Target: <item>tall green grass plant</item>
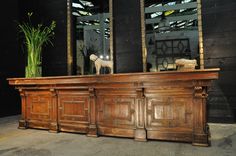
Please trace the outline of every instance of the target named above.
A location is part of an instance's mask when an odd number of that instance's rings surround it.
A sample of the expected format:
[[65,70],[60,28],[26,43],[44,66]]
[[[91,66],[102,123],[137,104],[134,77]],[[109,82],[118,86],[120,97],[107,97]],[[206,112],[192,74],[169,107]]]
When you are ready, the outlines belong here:
[[55,35],[54,30],[56,26],[56,22],[54,21],[53,20],[49,26],[44,26],[41,24],[36,25],[38,26],[33,26],[30,19],[33,14],[34,13],[28,13],[29,22],[25,23],[22,23],[18,24],[19,30],[20,32],[24,34],[24,43],[26,47],[27,51],[27,56],[26,77],[40,77],[42,72],[41,68],[42,60],[42,50],[43,46],[49,44],[53,45],[53,42],[52,44],[51,40],[54,36]]

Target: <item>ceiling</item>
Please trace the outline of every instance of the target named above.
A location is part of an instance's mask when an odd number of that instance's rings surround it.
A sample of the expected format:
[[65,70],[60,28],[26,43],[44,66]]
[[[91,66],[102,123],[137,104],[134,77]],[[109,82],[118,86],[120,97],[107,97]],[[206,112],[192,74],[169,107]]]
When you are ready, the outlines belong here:
[[[78,16],[88,16],[95,15],[99,13],[109,13],[109,0],[71,0],[74,4],[72,8],[73,8],[73,15]],[[168,18],[172,18],[188,15],[196,15],[197,13],[197,9],[195,8],[188,8],[190,9],[185,9],[173,10],[161,12],[156,12],[146,13],[145,16],[146,20],[148,19],[152,19],[154,20],[159,18],[160,19],[167,17]],[[174,6],[178,4],[183,4],[187,3],[196,2],[196,0],[145,0],[145,8],[149,8],[170,6]],[[169,30],[186,28],[189,27],[197,27],[197,20],[196,18],[192,20],[184,20],[186,18],[182,18],[184,19],[173,22],[169,22]],[[158,29],[159,25],[160,27],[160,22],[158,23],[146,23],[146,31]],[[85,25],[92,25],[96,24],[96,25],[100,22],[96,21],[89,21],[87,22],[80,22],[80,24]]]
[[109,0],[72,0],[72,3],[79,4],[79,5],[76,5],[78,6],[80,5],[81,6],[79,7],[73,7],[73,11],[79,13],[77,14],[82,15],[84,14],[80,14],[79,10],[82,11],[87,11],[91,13],[91,14],[95,14],[103,12],[107,12],[108,14],[109,10]]

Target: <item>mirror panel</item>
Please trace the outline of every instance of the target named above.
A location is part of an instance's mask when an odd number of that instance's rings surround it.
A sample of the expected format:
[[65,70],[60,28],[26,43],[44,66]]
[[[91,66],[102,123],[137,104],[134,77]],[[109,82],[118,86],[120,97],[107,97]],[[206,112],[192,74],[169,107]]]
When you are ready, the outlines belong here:
[[146,36],[147,58],[147,71],[165,71],[176,70],[175,60],[181,58],[192,59],[196,59],[198,63],[198,69],[200,64],[199,47],[199,43],[198,20],[198,9],[197,0],[145,0],[145,10]]
[[[110,31],[109,22],[110,24],[109,15],[109,0],[72,0],[72,14],[74,19],[75,27],[74,25],[75,33],[75,39],[76,48],[75,46],[76,60],[76,74],[79,75],[95,74],[94,63],[90,61],[89,56],[92,54],[94,54],[101,58],[105,60],[110,60],[110,47],[109,49],[110,43]],[[101,73],[107,73],[106,69],[102,69]]]

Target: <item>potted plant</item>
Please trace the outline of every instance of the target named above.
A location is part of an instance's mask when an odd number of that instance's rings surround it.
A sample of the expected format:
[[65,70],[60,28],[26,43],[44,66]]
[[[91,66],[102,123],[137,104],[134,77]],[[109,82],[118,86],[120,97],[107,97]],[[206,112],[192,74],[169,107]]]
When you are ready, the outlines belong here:
[[42,50],[43,46],[49,43],[52,45],[51,39],[54,37],[54,29],[56,26],[56,22],[54,21],[53,20],[49,26],[44,26],[41,24],[36,25],[38,26],[33,26],[30,19],[33,14],[34,13],[28,13],[29,22],[23,23],[18,23],[19,31],[24,34],[24,41],[27,51],[27,58],[26,75],[24,76],[29,77],[40,77],[42,74],[42,66],[41,68],[42,60]]

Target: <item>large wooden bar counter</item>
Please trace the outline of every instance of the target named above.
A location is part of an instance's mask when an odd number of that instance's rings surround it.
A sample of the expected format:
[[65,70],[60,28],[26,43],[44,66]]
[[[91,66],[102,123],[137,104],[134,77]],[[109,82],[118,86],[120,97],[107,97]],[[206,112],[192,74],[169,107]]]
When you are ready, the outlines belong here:
[[153,73],[137,73],[123,74],[80,76],[48,77],[36,78],[12,78],[8,79],[10,85],[14,85],[19,90],[22,101],[22,115],[19,124],[19,128],[32,128],[47,129],[53,132],[63,131],[70,132],[86,133],[89,136],[96,136],[100,135],[126,137],[130,137],[140,141],[145,141],[148,139],[152,139],[189,142],[195,145],[208,146],[208,128],[206,120],[206,107],[207,89],[211,84],[212,80],[218,79],[218,73],[219,69],[204,69],[206,70],[184,71],[181,72],[177,71]]

